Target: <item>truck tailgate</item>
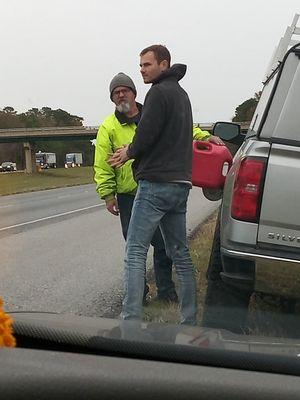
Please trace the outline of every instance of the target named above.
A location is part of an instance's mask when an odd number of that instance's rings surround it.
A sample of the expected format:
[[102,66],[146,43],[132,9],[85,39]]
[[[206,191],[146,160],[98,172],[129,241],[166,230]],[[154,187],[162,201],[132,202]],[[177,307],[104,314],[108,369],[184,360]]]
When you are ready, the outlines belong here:
[[300,248],[300,147],[277,144],[272,144],[266,174],[265,183],[263,193],[258,233],[258,244],[268,243],[277,246],[288,246],[289,250]]

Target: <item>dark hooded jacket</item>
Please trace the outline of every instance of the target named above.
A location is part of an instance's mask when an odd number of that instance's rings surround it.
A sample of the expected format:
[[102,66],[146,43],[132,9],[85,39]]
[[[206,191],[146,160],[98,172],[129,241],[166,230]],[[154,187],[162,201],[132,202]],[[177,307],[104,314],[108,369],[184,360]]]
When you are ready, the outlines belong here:
[[186,66],[182,64],[174,64],[173,66],[161,74],[153,84],[146,96],[140,120],[133,141],[129,147],[128,154],[130,158],[134,158],[133,169],[136,180],[145,180],[156,182],[191,181],[193,127],[191,105],[187,94],[181,87],[178,82],[186,74]]

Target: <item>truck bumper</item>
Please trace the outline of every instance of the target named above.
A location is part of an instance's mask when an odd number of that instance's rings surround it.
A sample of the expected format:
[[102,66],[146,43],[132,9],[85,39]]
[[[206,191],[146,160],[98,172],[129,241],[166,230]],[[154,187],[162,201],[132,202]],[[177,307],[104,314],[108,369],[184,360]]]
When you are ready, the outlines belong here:
[[300,260],[290,259],[281,257],[237,251],[221,248],[221,252],[223,265],[223,271],[221,275],[223,281],[229,284],[245,290],[254,290],[260,292],[292,298],[300,298]]

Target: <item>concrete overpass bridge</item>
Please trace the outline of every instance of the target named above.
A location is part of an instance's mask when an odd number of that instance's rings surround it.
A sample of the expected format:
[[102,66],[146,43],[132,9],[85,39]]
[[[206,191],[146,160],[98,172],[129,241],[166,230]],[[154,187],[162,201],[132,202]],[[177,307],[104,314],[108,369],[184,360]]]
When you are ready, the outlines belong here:
[[[81,140],[85,139],[88,140],[92,140],[96,138],[98,127],[82,126],[77,126],[73,127],[51,127],[27,129],[23,128],[7,129],[0,129],[0,143],[23,143],[23,146],[25,154],[25,160],[26,166],[25,171],[28,173],[32,173],[36,171],[36,160],[35,162],[36,144],[40,141],[55,141],[60,140],[64,141]],[[201,129],[211,131],[213,127],[213,123],[196,123]],[[240,123],[242,131],[247,131],[249,127],[249,122]]]
[[40,141],[58,141],[56,140],[66,141],[83,140],[81,139],[91,140],[96,138],[98,127],[90,127],[76,126],[74,127],[51,127],[26,129],[22,128],[8,129],[0,129],[0,143],[23,143],[23,145],[25,156],[25,171],[28,173],[32,173],[36,172],[36,162],[35,158],[36,148],[36,144]]

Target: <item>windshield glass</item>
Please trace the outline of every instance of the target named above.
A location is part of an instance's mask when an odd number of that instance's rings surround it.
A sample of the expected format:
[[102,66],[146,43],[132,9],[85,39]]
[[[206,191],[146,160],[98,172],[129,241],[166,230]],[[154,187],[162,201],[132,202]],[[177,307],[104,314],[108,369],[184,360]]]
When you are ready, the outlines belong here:
[[[39,2],[28,0],[24,3],[13,0],[2,4],[0,31],[2,40],[0,127],[0,166],[5,167],[16,162],[16,167],[0,173],[0,243],[1,261],[0,296],[8,313],[31,311],[57,313],[96,318],[99,322],[103,316],[118,321],[137,320],[149,325],[162,341],[163,333],[156,327],[168,324],[202,330],[200,343],[233,350],[271,352],[275,342],[277,350],[295,356],[299,339],[299,266],[300,262],[299,177],[299,151],[289,147],[275,147],[255,136],[275,80],[264,87],[261,82],[273,50],[299,6],[298,1],[287,0],[270,15],[269,8],[256,1],[243,5],[234,0],[220,4],[204,1],[163,3],[154,0],[151,4],[134,0],[128,2],[62,1]],[[224,143],[211,132],[216,121],[237,122],[244,136],[250,126],[251,140],[244,142],[241,153],[235,143]],[[173,341],[185,341],[185,333],[176,331]],[[282,94],[298,90],[298,86],[283,89]],[[241,335],[235,343],[230,335]]]

